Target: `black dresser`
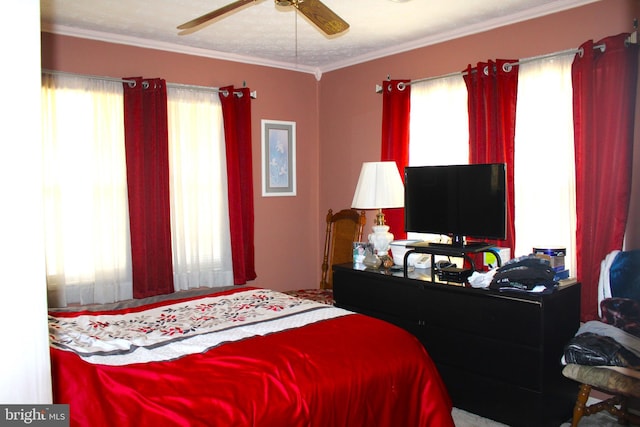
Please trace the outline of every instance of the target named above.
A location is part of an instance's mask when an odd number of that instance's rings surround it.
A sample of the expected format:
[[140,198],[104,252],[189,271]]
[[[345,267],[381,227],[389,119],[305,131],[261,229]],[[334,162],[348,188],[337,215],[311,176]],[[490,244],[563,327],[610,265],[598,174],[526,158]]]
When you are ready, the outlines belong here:
[[576,383],[562,376],[561,358],[564,346],[579,328],[580,284],[571,284],[545,295],[509,291],[505,292],[471,288],[465,285],[441,283],[433,280],[429,270],[416,270],[405,275],[401,272],[359,269],[350,264],[333,267],[333,283],[335,304],[340,307],[365,314],[391,322],[409,331],[421,341],[435,362],[456,407],[513,426],[557,426],[570,419],[578,388]]

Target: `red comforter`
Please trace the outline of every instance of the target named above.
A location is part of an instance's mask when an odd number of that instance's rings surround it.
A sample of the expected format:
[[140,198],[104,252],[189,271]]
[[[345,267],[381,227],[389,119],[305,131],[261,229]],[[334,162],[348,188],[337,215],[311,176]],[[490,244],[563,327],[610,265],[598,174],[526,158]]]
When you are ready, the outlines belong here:
[[[392,427],[453,426],[449,397],[432,361],[415,337],[388,323],[358,314],[347,314],[297,327],[219,344],[203,352],[182,356],[173,360],[117,365],[108,365],[85,361],[78,353],[52,345],[51,350],[54,392],[54,403],[70,403],[71,426],[266,426],[283,427],[306,426],[387,426]],[[73,318],[77,313],[65,313],[62,318]]]

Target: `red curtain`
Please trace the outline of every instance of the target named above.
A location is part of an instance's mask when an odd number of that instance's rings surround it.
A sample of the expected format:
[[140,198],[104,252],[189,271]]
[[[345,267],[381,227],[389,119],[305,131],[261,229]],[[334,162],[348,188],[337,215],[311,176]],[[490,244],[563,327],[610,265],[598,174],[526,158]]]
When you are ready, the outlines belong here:
[[174,292],[171,239],[168,142],[166,85],[163,79],[145,79],[137,77],[125,79],[136,83],[124,83],[124,112],[125,144],[132,258],[133,296],[139,298]]
[[[572,65],[575,152],[576,162],[576,197],[577,229],[576,234],[577,278],[582,284],[581,321],[597,319],[597,291],[600,263],[610,251],[622,248],[630,197],[635,98],[638,67],[638,45],[624,45],[628,33],[606,38],[596,43],[588,41],[583,44]],[[605,46],[603,51],[597,46]]]
[[507,231],[506,240],[488,240],[497,246],[510,248],[513,256],[515,247],[514,200],[514,150],[515,120],[518,77],[518,69],[517,60],[499,60],[480,63],[473,69],[470,64],[465,71],[464,78],[468,91],[469,131],[469,164],[490,163],[507,163]]
[[254,217],[253,194],[251,112],[251,100],[249,88],[234,89],[232,85],[221,89],[220,97],[223,111],[227,168],[229,208],[234,284],[239,285],[256,278],[254,247]]
[[[401,177],[404,183],[404,168],[409,164],[409,135],[410,113],[410,102],[411,86],[407,84],[410,80],[389,80],[383,82],[382,144],[381,161],[396,161]],[[406,234],[404,220],[404,208],[385,209],[386,222],[394,236],[394,239],[406,239]]]

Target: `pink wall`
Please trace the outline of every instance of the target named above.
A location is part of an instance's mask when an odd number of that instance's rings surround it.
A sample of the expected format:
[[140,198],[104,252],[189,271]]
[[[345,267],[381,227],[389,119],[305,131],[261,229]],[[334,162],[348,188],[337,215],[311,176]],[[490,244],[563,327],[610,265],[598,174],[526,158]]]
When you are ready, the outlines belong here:
[[[385,77],[415,79],[461,71],[468,64],[492,58],[524,58],[577,47],[584,41],[633,30],[632,19],[640,14],[640,3],[636,0],[605,0],[573,10],[373,61],[324,74],[319,82],[310,74],[173,53],[42,33],[42,68],[93,75],[120,77],[130,76],[163,77],[169,82],[210,86],[241,85],[244,80],[252,90],[257,90],[258,98],[252,101],[253,125],[253,161],[256,240],[256,266],[258,278],[253,284],[280,290],[318,287],[324,235],[323,221],[328,208],[337,210],[350,206],[361,162],[380,159],[381,96],[373,90]],[[297,196],[263,198],[261,194],[260,141],[260,119],[296,121],[297,127]]]

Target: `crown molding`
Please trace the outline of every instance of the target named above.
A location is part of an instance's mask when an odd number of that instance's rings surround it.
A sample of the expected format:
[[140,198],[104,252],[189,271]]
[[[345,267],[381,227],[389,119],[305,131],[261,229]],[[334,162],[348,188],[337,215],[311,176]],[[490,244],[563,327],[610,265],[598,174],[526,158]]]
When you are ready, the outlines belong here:
[[546,4],[517,13],[461,28],[416,40],[355,57],[347,60],[332,63],[325,66],[319,67],[320,73],[328,72],[370,61],[452,40],[529,20],[556,13],[571,9],[600,1],[601,0],[561,0],[550,4]]

